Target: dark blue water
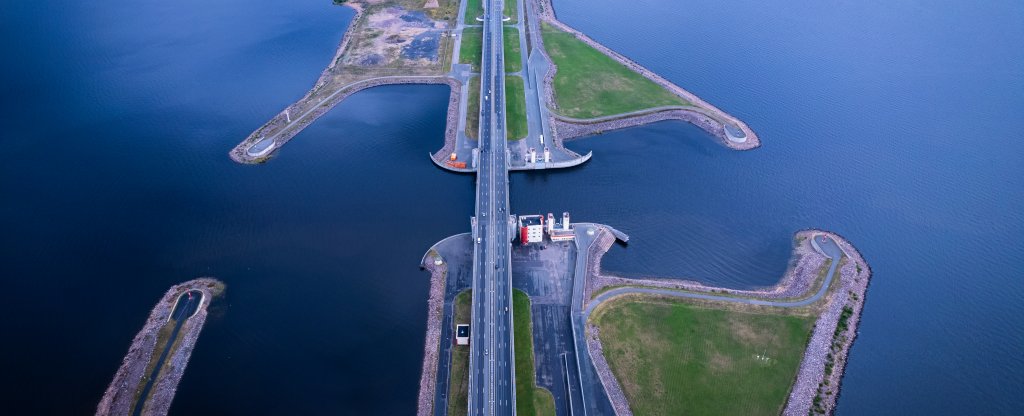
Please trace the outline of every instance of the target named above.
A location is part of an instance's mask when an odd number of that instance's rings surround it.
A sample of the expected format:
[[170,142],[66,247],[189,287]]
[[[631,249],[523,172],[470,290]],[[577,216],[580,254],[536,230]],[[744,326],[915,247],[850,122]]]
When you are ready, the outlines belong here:
[[3,5],[2,146],[5,158],[0,165],[0,266],[4,284],[1,393],[5,414],[90,414],[153,305],[172,284],[207,274],[227,282],[226,297],[214,305],[172,406],[173,414],[408,414],[415,410],[426,316],[427,274],[417,269],[420,258],[435,240],[467,230],[472,207],[472,178],[448,174],[434,167],[425,155],[440,146],[449,94],[445,86],[385,87],[356,95],[291,142],[279,158],[260,166],[242,166],[226,157],[232,146],[310,87],[332,55],[353,12],[324,0],[282,1],[121,1],[98,2],[17,2]]
[[593,160],[573,173],[516,177],[512,204],[519,210],[571,210],[576,218],[612,223],[631,235],[630,247],[611,251],[604,267],[628,274],[679,276],[736,286],[771,284],[784,269],[792,232],[809,226],[834,230],[853,242],[873,267],[874,277],[839,403],[838,414],[1009,414],[1024,390],[1024,326],[1019,323],[1024,311],[1024,214],[1024,116],[1024,4],[1019,2],[785,1],[641,0],[624,9],[620,0],[557,0],[555,6],[561,19],[747,121],[763,140],[763,148],[741,154],[723,149],[698,130],[681,123],[667,123],[608,134],[576,143],[575,149],[594,152]]
[[[330,58],[352,13],[325,0],[115,1],[100,2],[13,2],[0,15],[2,162],[0,166],[0,254],[4,287],[1,398],[11,414],[78,414],[91,412],[152,306],[170,285],[204,274],[227,281],[227,296],[214,306],[171,409],[174,414],[410,414],[415,409],[426,307],[427,278],[415,265],[432,242],[467,229],[474,191],[471,178],[440,172],[425,157],[440,144],[448,94],[444,86],[384,87],[357,94],[296,138],[273,161],[256,167],[233,164],[225,154],[238,140],[306,91]],[[629,274],[680,276],[735,286],[770,285],[785,268],[792,232],[807,227],[831,228],[853,241],[876,272],[840,401],[839,414],[1008,414],[1024,384],[1022,305],[1024,166],[1024,120],[1024,5],[1007,0],[987,4],[884,2],[645,0],[628,9],[610,0],[557,0],[561,18],[747,121],[762,136],[763,148],[742,154],[723,149],[700,131],[681,123],[665,123],[574,142],[574,149],[595,151],[594,160],[570,172],[513,176],[513,205],[518,212],[571,211],[575,219],[610,223],[632,235],[631,245],[609,253],[605,268]]]

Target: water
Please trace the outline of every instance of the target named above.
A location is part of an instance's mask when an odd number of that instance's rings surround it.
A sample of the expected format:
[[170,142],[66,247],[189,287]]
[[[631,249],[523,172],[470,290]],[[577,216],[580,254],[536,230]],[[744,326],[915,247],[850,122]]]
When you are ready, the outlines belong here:
[[0,166],[0,206],[4,301],[0,304],[4,325],[2,393],[9,414],[91,414],[153,305],[171,285],[207,274],[227,282],[226,298],[215,304],[171,408],[173,414],[408,414],[415,408],[426,316],[427,274],[417,269],[421,256],[437,239],[467,230],[472,207],[473,180],[436,169],[425,156],[440,146],[449,94],[445,86],[387,87],[358,94],[294,139],[276,160],[256,167],[232,163],[226,153],[252,130],[310,88],[332,54],[353,12],[324,0],[254,2],[234,0],[217,2],[126,1],[70,4],[20,3],[4,6],[4,73],[3,113],[5,161]]
[[604,267],[625,274],[687,277],[733,287],[772,284],[784,269],[792,233],[807,226],[837,231],[857,246],[875,271],[840,400],[838,414],[1010,414],[1024,383],[1024,329],[1018,321],[1024,310],[1024,246],[1019,242],[1024,229],[1024,145],[1020,139],[1024,124],[1024,5],[1019,2],[880,2],[642,0],[623,10],[621,2],[606,0],[557,0],[555,7],[561,19],[745,120],[762,137],[763,148],[738,154],[721,148],[696,128],[673,122],[598,136],[570,146],[579,151],[594,151],[593,160],[572,173],[517,177],[512,193],[516,210],[570,210],[575,218],[610,223],[631,235],[629,247],[612,249]]
[[[441,172],[425,156],[440,145],[448,94],[444,86],[383,87],[357,94],[297,137],[269,164],[243,167],[227,159],[229,148],[308,89],[330,57],[353,12],[324,0],[112,1],[96,3],[18,2],[3,6],[0,47],[4,55],[0,143],[7,155],[0,167],[0,256],[7,299],[0,305],[7,342],[0,343],[4,404],[11,414],[90,414],[151,307],[171,284],[206,274],[228,282],[227,296],[213,309],[172,407],[173,414],[411,414],[415,408],[426,311],[426,275],[415,267],[426,248],[447,235],[467,231],[473,196],[472,178]],[[513,175],[512,203],[517,212],[571,212],[574,219],[609,223],[631,234],[630,246],[611,250],[604,267],[625,274],[687,277],[717,284],[748,287],[773,283],[784,269],[793,231],[812,226],[834,230],[851,240],[871,264],[875,275],[839,405],[839,414],[1007,414],[1024,385],[1022,306],[1024,167],[1021,112],[1024,97],[1024,5],[1004,0],[987,4],[880,2],[645,0],[626,10],[610,0],[556,0],[562,19],[749,122],[765,145],[752,152],[730,152],[687,124],[668,122],[573,142],[572,148],[596,154],[585,166],[565,172]]]

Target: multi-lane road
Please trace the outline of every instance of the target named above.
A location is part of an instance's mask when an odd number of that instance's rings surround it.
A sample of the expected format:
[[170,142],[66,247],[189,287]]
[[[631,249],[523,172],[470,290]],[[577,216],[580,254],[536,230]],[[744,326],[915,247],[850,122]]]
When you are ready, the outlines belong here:
[[513,415],[515,407],[514,355],[513,344],[510,263],[511,249],[509,216],[507,148],[505,134],[505,94],[502,22],[503,0],[489,0],[484,3],[483,40],[481,70],[479,147],[481,155],[477,178],[477,194],[474,250],[469,399],[469,414],[474,415]]

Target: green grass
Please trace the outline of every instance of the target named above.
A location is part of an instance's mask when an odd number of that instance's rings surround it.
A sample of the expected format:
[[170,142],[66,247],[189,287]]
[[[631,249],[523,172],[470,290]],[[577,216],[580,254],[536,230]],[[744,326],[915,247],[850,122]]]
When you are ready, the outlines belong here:
[[506,138],[509,140],[516,140],[524,138],[528,134],[528,129],[526,115],[526,110],[524,82],[522,78],[517,76],[506,76],[506,119],[507,125]]
[[503,31],[503,44],[505,59],[505,72],[509,73],[522,71],[521,49],[518,29],[506,27]]
[[555,409],[552,394],[545,389],[535,386],[535,380],[531,314],[529,297],[523,292],[519,290],[513,290],[513,319],[515,358],[516,392],[516,413],[522,415],[555,415]]
[[[451,371],[450,378],[448,408],[448,415],[463,415],[468,413],[468,388],[469,346],[454,345],[452,350]],[[453,308],[454,319],[452,324],[470,323],[471,315],[471,293],[467,290],[456,296]]]
[[554,82],[554,91],[559,113],[567,116],[579,118],[590,118],[617,114],[668,105],[686,105],[686,101],[579,40],[571,34],[559,30],[544,23],[542,30],[542,35],[547,52],[558,68]]
[[511,18],[511,19],[508,23],[512,24],[517,23],[518,15],[517,0],[505,0],[503,10],[503,14]]
[[469,80],[469,87],[467,105],[467,120],[465,129],[465,133],[468,138],[476,140],[478,135],[479,123],[480,99],[480,79],[477,75]]
[[634,298],[616,301],[601,308],[592,318],[599,328],[605,355],[613,372],[623,388],[634,414],[641,415],[685,414],[692,415],[741,414],[746,415],[776,415],[781,411],[793,382],[814,321],[812,317],[759,314],[702,308],[679,301],[641,301]]
[[466,0],[467,4],[466,11],[464,18],[464,24],[482,24],[476,20],[476,18],[482,15],[483,11],[482,0]]
[[482,35],[481,28],[465,28],[462,33],[462,39],[460,49],[460,58],[459,63],[472,65],[473,71],[480,72],[482,48]]

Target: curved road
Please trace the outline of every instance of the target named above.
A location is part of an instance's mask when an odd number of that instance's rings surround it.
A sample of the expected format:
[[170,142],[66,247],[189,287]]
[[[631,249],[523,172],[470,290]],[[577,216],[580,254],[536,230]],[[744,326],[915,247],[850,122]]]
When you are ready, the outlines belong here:
[[[572,322],[580,385],[580,389],[584,392],[586,405],[583,414],[594,413],[599,414],[604,413],[598,403],[607,403],[606,393],[603,388],[603,384],[596,373],[585,338],[585,325],[594,309],[602,303],[619,295],[632,294],[647,294],[706,300],[730,302],[753,305],[784,307],[798,307],[812,304],[823,297],[831,283],[843,252],[836,242],[826,235],[813,236],[812,243],[819,252],[833,260],[823,283],[816,293],[804,299],[790,301],[732,297],[705,293],[686,292],[670,289],[624,287],[610,290],[597,296],[581,311],[579,306],[583,299],[583,284],[574,284],[573,297],[573,311]],[[583,227],[578,223],[576,237],[579,256],[577,257],[576,276],[585,279],[590,249],[597,237],[597,233],[591,234],[585,231],[595,228],[594,224]]]
[[810,305],[820,299],[828,289],[839,263],[838,259],[843,255],[842,251],[834,240],[824,235],[814,236],[814,243],[821,253],[832,260],[829,270],[824,282],[817,292],[808,298],[792,301],[769,300],[688,292],[670,289],[638,288],[625,287],[610,290],[599,295],[589,304],[583,313],[585,318],[589,317],[594,308],[601,303],[618,295],[634,293],[652,294],[706,300],[721,301],[763,306],[790,307],[798,307]]

